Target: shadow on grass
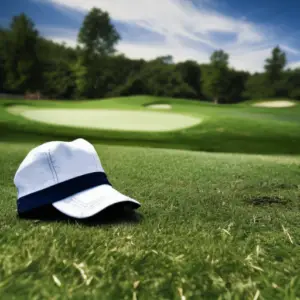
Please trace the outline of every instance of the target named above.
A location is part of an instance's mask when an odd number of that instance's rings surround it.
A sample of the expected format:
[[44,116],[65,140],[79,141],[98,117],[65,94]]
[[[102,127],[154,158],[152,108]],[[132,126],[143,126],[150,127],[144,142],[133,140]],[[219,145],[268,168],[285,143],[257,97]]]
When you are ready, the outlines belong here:
[[39,131],[35,131],[34,127],[28,128],[24,125],[23,130],[21,125],[12,127],[11,124],[0,124],[0,143],[39,144],[55,140],[71,141],[79,137],[86,139],[91,143],[117,146],[140,147],[163,149],[171,149],[208,152],[215,153],[229,153],[271,155],[300,155],[300,137],[296,136],[292,137],[279,135],[272,135],[269,139],[261,135],[255,136],[250,136],[241,134],[212,131],[202,134],[196,132],[188,135],[179,132],[161,136],[148,134],[143,136],[133,133],[132,136],[128,134],[100,132],[79,132],[67,129],[59,130],[54,127],[52,131],[48,128],[44,127]]
[[21,220],[31,220],[36,223],[43,222],[59,222],[71,224],[80,224],[88,226],[103,226],[107,225],[128,224],[137,224],[141,222],[144,217],[132,207],[130,206],[127,207],[122,204],[116,204],[107,208],[96,215],[85,219],[77,219],[69,217],[63,214],[56,209],[52,205],[48,205],[17,216]]
[[287,205],[289,201],[288,200],[281,197],[273,196],[255,196],[257,197],[252,197],[244,201],[247,202],[247,203],[255,206],[259,206],[274,205]]

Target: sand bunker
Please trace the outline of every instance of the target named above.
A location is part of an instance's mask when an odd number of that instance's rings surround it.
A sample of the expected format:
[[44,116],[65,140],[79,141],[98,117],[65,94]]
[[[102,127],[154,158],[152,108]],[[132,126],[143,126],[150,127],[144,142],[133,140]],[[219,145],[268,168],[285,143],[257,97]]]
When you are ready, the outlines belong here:
[[9,113],[17,114],[32,120],[50,124],[99,129],[129,131],[169,131],[182,129],[199,124],[202,120],[198,118],[179,114],[148,111],[130,111],[120,110],[98,109],[59,109],[45,108],[41,109],[30,107],[25,108],[24,106],[13,106],[8,108]]
[[267,101],[254,104],[253,106],[258,107],[263,107],[276,108],[291,107],[297,105],[294,102],[285,100],[286,101]]
[[146,106],[149,108],[156,109],[169,110],[173,107],[169,104],[153,104],[151,105]]

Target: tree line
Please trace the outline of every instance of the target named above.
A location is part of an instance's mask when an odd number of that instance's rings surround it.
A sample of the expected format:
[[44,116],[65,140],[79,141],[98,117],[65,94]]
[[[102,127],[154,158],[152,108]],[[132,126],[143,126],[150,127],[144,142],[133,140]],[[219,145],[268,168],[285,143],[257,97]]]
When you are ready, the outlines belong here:
[[283,97],[295,99],[300,99],[300,69],[286,69],[287,62],[286,55],[278,46],[274,48],[269,58],[265,61],[264,72],[251,74],[248,72],[235,70],[229,66],[229,55],[222,50],[213,51],[209,63],[203,64],[190,60],[174,64],[172,56],[167,55],[148,61],[141,59],[131,59],[123,55],[116,53],[116,46],[121,37],[112,23],[108,13],[97,8],[93,8],[86,16],[78,33],[77,48],[72,48],[65,45],[56,43],[41,36],[30,18],[23,13],[12,18],[9,28],[0,28],[0,93],[10,93],[21,94],[39,92],[47,98],[52,99],[96,99],[110,97],[136,95],[150,95],[205,100],[217,103],[232,103],[254,98],[270,98]]

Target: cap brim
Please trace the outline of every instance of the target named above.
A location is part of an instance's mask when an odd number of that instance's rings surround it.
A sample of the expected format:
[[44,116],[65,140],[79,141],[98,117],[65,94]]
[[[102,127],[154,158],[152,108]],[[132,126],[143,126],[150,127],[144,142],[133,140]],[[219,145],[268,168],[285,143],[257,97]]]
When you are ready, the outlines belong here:
[[58,210],[68,216],[80,219],[91,217],[97,214],[110,206],[120,203],[129,203],[133,209],[139,208],[141,204],[137,201],[129,197],[122,194],[115,189],[109,185],[102,185],[81,192],[59,201],[53,203],[52,205]]

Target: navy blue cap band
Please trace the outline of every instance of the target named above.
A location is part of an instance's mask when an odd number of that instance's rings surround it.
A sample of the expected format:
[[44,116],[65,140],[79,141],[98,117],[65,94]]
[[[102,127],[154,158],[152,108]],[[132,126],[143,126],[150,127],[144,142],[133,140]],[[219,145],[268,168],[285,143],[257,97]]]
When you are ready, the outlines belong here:
[[25,196],[18,198],[17,205],[18,213],[23,213],[42,206],[56,202],[80,192],[90,188],[105,184],[111,185],[107,178],[106,174],[103,172],[92,172],[94,173],[85,174],[57,184],[44,189]]

